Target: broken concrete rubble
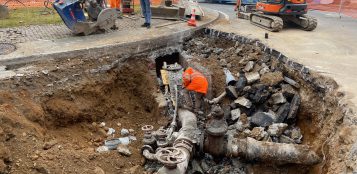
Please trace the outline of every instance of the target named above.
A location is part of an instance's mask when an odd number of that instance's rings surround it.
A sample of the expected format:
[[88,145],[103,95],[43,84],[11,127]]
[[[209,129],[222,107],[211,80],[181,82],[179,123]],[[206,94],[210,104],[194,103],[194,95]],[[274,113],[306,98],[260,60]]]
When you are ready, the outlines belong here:
[[232,110],[231,111],[231,118],[233,121],[237,121],[239,118],[241,114],[241,112],[239,108],[236,109]]
[[286,98],[284,96],[281,92],[274,94],[271,96],[273,101],[273,104],[281,104],[286,102]]
[[272,136],[279,137],[281,134],[282,136],[282,134],[288,126],[288,124],[284,123],[275,123],[271,125],[270,125],[267,131],[270,136]]
[[274,123],[274,118],[275,116],[269,113],[263,112],[258,112],[254,114],[251,118],[251,123],[257,126],[264,127],[269,126]]
[[238,99],[234,100],[234,103],[244,107],[249,108],[253,105],[252,104],[250,101],[251,100],[249,100],[244,97],[239,97]]
[[253,61],[249,61],[246,65],[244,69],[245,72],[250,72],[253,68],[255,63]]
[[258,81],[260,78],[260,74],[257,72],[254,72],[250,73],[246,73],[245,76],[247,80],[248,85],[249,84],[253,84],[251,83]]

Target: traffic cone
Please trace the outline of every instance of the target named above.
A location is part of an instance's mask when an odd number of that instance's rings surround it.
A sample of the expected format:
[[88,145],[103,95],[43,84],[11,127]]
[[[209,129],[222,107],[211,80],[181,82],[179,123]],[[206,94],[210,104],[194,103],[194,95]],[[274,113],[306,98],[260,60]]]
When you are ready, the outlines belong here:
[[192,10],[190,21],[189,19],[188,24],[188,26],[192,26],[196,27],[197,25],[196,24],[195,9]]

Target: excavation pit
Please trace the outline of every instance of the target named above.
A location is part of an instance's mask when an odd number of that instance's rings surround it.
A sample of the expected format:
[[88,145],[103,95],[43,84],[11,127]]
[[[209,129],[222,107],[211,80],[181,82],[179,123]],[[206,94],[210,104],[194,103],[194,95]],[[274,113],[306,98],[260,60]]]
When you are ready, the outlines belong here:
[[[265,77],[267,86],[271,87],[269,97],[283,90],[281,85],[289,85],[302,99],[295,119],[287,122],[289,128],[299,128],[302,135],[300,142],[291,142],[295,144],[308,145],[323,160],[315,165],[279,164],[253,159],[220,157],[213,159],[212,155],[199,152],[199,144],[195,145],[196,150],[188,169],[188,173],[200,169],[207,173],[323,173],[345,170],[347,164],[342,164],[341,152],[347,156],[352,141],[349,133],[350,127],[343,127],[344,109],[339,102],[344,95],[337,91],[337,86],[334,81],[316,74],[300,64],[294,62],[278,52],[265,46],[257,41],[227,33],[206,29],[197,33],[194,37],[186,41],[175,50],[167,52],[160,50],[160,54],[146,53],[129,57],[106,56],[91,58],[73,58],[65,60],[43,61],[31,64],[9,67],[18,74],[11,78],[1,80],[0,104],[1,130],[2,171],[16,173],[29,173],[33,172],[48,173],[97,173],[103,171],[107,173],[130,173],[153,172],[163,166],[154,162],[144,161],[141,152],[143,137],[142,126],[149,124],[154,126],[155,130],[170,123],[156,99],[161,97],[157,78],[164,61],[170,64],[177,62],[185,67],[190,66],[199,69],[203,67],[206,76],[210,76],[211,86],[209,100],[220,95],[225,89],[226,80],[223,68],[228,68],[238,81],[238,74],[243,68],[250,72],[260,72],[264,67],[261,63],[265,63],[271,73],[280,71],[282,75],[298,83],[298,88],[287,80],[261,76],[255,83],[261,83]],[[95,152],[103,144],[105,139],[123,137],[120,132],[122,128],[131,129],[130,135],[137,137],[127,146],[132,154],[127,156],[119,154],[116,150],[107,152]],[[240,110],[250,118],[260,109],[269,112],[269,108],[275,112],[284,105],[276,94],[276,107],[261,108],[260,102],[253,103],[255,110]],[[228,124],[228,134],[238,138],[244,138],[243,131],[237,131],[236,120],[232,120],[230,112],[225,117]],[[198,126],[202,133],[206,122],[201,115],[198,120]],[[230,107],[231,101],[226,97],[220,104],[223,109]],[[287,92],[284,96],[289,103],[293,102],[294,96]],[[109,128],[116,129],[115,135],[107,135]],[[336,134],[341,128],[346,135]],[[254,125],[248,128],[252,133],[254,128],[259,126]],[[249,60],[255,64],[249,68]],[[244,96],[251,101],[251,95]],[[280,139],[271,141],[281,143]],[[291,132],[286,137],[291,139]],[[254,86],[253,82],[246,86]],[[337,147],[341,148],[337,151],[333,150]],[[210,110],[204,110],[207,115]],[[254,132],[262,131],[256,128]],[[268,131],[266,126],[263,131]]]

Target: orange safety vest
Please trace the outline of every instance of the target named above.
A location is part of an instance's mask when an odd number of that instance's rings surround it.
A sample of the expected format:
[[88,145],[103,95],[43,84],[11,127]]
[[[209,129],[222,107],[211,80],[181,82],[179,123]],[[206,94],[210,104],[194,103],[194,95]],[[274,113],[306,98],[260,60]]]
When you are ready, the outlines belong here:
[[208,90],[208,82],[204,75],[198,71],[193,69],[194,68],[188,67],[183,74],[183,84],[187,90],[192,91],[198,92],[203,94],[206,95]]

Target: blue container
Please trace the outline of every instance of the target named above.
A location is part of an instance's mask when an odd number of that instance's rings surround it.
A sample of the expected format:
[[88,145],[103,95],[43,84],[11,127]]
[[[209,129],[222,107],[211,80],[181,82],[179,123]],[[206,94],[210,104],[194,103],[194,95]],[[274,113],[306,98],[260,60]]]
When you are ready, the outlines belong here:
[[70,1],[72,0],[63,0],[63,4],[62,2],[60,5],[59,0],[56,0],[56,1],[53,5],[54,8],[60,16],[67,27],[73,31],[74,29],[74,25],[78,22],[85,22],[86,20],[86,18],[82,9],[80,5],[80,2],[76,0]]

